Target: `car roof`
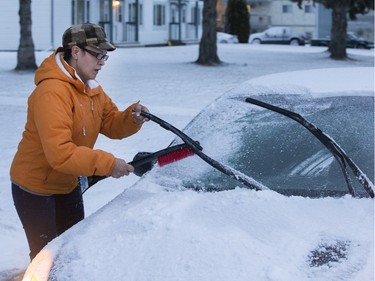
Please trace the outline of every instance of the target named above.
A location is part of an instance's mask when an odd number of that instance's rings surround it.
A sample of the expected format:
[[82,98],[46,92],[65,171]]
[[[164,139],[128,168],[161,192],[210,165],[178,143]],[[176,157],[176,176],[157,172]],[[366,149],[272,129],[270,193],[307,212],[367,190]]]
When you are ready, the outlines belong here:
[[[370,67],[359,67],[357,68],[329,68],[320,69],[318,73],[316,70],[303,70],[279,73],[259,77],[247,81],[237,89],[233,89],[233,92],[238,91],[242,91],[241,88],[263,87],[271,89],[281,89],[280,94],[282,94],[289,89],[294,88],[304,89],[313,97],[323,97],[348,95],[352,95],[357,92],[363,95],[374,96],[374,68]],[[296,93],[300,94],[300,92],[294,90],[287,93],[290,94]],[[341,79],[339,84],[336,79]]]

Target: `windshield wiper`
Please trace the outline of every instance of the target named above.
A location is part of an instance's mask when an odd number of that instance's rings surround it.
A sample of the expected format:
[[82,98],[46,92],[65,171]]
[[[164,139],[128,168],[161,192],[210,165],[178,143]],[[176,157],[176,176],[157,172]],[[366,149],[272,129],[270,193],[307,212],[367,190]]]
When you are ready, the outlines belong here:
[[350,179],[347,167],[349,166],[357,179],[371,198],[374,198],[374,185],[369,179],[346,153],[336,142],[333,138],[328,135],[321,130],[315,125],[308,121],[303,117],[299,114],[252,98],[246,98],[246,102],[268,109],[283,115],[294,120],[299,123],[314,135],[333,155],[338,162],[341,168],[348,186],[349,193],[353,196],[355,196],[355,192],[352,184]]

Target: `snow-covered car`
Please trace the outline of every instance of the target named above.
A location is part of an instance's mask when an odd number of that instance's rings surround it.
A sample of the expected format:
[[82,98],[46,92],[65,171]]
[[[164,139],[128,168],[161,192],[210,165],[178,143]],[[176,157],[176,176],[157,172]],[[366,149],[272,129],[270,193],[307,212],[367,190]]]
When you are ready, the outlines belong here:
[[230,34],[221,32],[217,32],[217,43],[234,43],[232,44],[238,43],[238,37],[235,35]]
[[[374,107],[373,68],[334,68],[275,74],[250,80],[220,97],[194,118],[184,131],[203,148],[202,152],[225,167],[229,167],[238,176],[230,177],[212,167],[195,154],[165,166],[156,165],[134,185],[126,190],[107,205],[47,245],[33,261],[25,275],[25,280],[43,280],[43,273],[50,280],[164,280],[278,280],[373,280],[374,240],[373,200],[374,160]],[[249,180],[251,186],[241,183],[238,178]],[[277,112],[277,108],[288,111],[287,116]],[[263,191],[252,190],[251,183]],[[176,138],[172,145],[181,143],[180,138]],[[353,173],[352,164],[360,169]],[[263,108],[264,103],[271,105],[270,109]],[[330,79],[339,76],[344,79]]]
[[260,33],[254,33],[250,35],[249,40],[249,44],[281,44],[298,46],[299,45],[305,45],[305,37],[301,34],[296,33],[292,32],[290,28],[286,27],[272,27]]

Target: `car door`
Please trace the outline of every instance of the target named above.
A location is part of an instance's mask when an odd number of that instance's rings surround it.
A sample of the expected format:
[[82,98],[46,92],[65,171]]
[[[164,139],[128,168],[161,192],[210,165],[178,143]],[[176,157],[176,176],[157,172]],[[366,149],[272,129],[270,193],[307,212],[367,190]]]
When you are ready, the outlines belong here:
[[277,37],[277,42],[274,43],[281,44],[288,44],[289,42],[290,35],[291,33],[289,29],[284,27],[282,29],[281,27]]
[[265,31],[265,35],[264,39],[262,39],[264,44],[275,44],[279,42],[281,40],[282,36],[282,29],[278,27],[274,27]]
[[273,27],[275,28],[271,28],[267,33],[267,43],[270,44],[285,44],[287,41],[288,43],[289,32],[287,28],[283,27]]

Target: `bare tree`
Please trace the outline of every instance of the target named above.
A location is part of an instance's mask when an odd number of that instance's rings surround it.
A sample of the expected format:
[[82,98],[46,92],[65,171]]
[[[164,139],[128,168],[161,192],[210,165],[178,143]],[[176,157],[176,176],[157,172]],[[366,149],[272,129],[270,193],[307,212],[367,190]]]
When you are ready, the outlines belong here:
[[208,65],[210,66],[219,65],[222,63],[219,58],[217,54],[217,44],[216,39],[217,41],[216,28],[216,0],[204,0],[203,13],[203,26],[202,35],[199,46],[199,56],[196,63],[203,65]]
[[[354,20],[357,14],[363,14],[367,13],[370,9],[374,10],[374,0],[312,0],[315,5],[315,3],[319,3],[328,9],[332,9],[332,16],[331,37],[329,49],[330,57],[337,60],[342,60],[347,58],[346,45],[347,21],[347,14],[349,14],[349,17]],[[301,9],[303,1],[310,2],[311,0],[289,0],[297,3]]]
[[20,29],[20,41],[18,49],[17,58],[17,65],[15,69],[18,71],[23,70],[35,70],[37,67],[35,60],[35,52],[34,45],[32,37],[32,30],[31,7],[31,0],[19,0],[19,5],[20,5],[19,9]]

